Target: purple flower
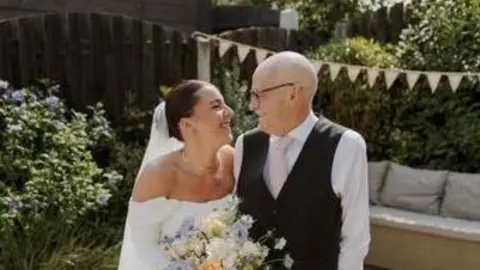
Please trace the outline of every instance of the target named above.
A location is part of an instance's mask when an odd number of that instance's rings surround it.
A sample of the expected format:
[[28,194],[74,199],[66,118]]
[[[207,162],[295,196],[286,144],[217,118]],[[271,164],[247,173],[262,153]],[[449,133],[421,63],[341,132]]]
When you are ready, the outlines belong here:
[[24,99],[26,95],[26,91],[23,89],[21,90],[17,90],[12,93],[11,96],[12,99],[18,102],[22,102]]
[[104,192],[101,193],[97,198],[97,203],[102,206],[106,206],[108,203],[109,198],[110,200],[111,194],[108,193],[104,191]]
[[46,100],[47,103],[50,108],[51,109],[52,109],[57,106],[59,102],[59,98],[56,96],[49,96]]
[[8,197],[5,199],[10,211],[17,211],[22,208],[23,208],[24,205],[23,202],[20,201],[16,199],[11,197]]

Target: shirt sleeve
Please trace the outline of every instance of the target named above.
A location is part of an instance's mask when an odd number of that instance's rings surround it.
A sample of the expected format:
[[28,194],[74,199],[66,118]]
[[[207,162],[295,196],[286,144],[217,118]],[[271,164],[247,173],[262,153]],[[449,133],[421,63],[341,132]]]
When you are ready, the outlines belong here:
[[332,185],[335,192],[341,199],[343,223],[341,232],[342,236],[342,241],[340,244],[339,265],[338,270],[363,270],[364,260],[368,252],[370,241],[369,212],[368,183],[368,166],[366,144],[362,136],[353,130],[348,130],[342,136],[337,147],[332,167]]
[[237,139],[235,145],[234,164],[234,169],[233,167],[234,173],[235,183],[234,192],[236,192],[237,185],[240,172],[243,156],[243,134],[241,134]]

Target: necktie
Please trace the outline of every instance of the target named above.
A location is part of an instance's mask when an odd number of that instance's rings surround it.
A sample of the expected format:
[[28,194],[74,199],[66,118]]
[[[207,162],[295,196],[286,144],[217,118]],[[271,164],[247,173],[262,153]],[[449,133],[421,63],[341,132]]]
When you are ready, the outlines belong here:
[[288,176],[288,166],[286,153],[288,146],[292,143],[292,138],[288,136],[284,136],[272,141],[272,148],[269,166],[270,176],[270,190],[273,195],[276,199],[281,189]]

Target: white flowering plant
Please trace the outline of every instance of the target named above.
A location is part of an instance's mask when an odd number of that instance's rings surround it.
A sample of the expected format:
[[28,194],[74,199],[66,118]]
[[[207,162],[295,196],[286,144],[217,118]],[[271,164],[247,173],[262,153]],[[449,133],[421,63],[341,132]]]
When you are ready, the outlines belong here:
[[[239,199],[231,194],[228,206],[222,209],[217,209],[204,219],[185,218],[176,235],[162,235],[159,242],[162,252],[161,256],[171,262],[166,266],[162,265],[157,269],[168,270],[253,270],[269,269],[272,263],[278,262],[278,260],[266,260],[270,250],[265,243],[268,240],[274,240],[275,244],[274,249],[283,250],[287,241],[283,238],[274,238],[273,233],[269,232],[256,242],[251,238],[249,231],[255,221],[250,215],[241,214],[238,210]],[[293,260],[287,253],[281,261],[286,268],[290,269],[293,264]]]

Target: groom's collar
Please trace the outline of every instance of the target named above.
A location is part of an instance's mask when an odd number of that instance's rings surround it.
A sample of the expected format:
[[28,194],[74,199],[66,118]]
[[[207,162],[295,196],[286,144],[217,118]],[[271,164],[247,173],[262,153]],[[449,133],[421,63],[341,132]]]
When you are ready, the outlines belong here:
[[[287,135],[293,138],[297,141],[304,143],[309,135],[315,124],[318,120],[318,117],[311,111],[310,113],[304,121],[299,125],[288,133]],[[279,137],[271,135],[271,139],[275,140]]]

